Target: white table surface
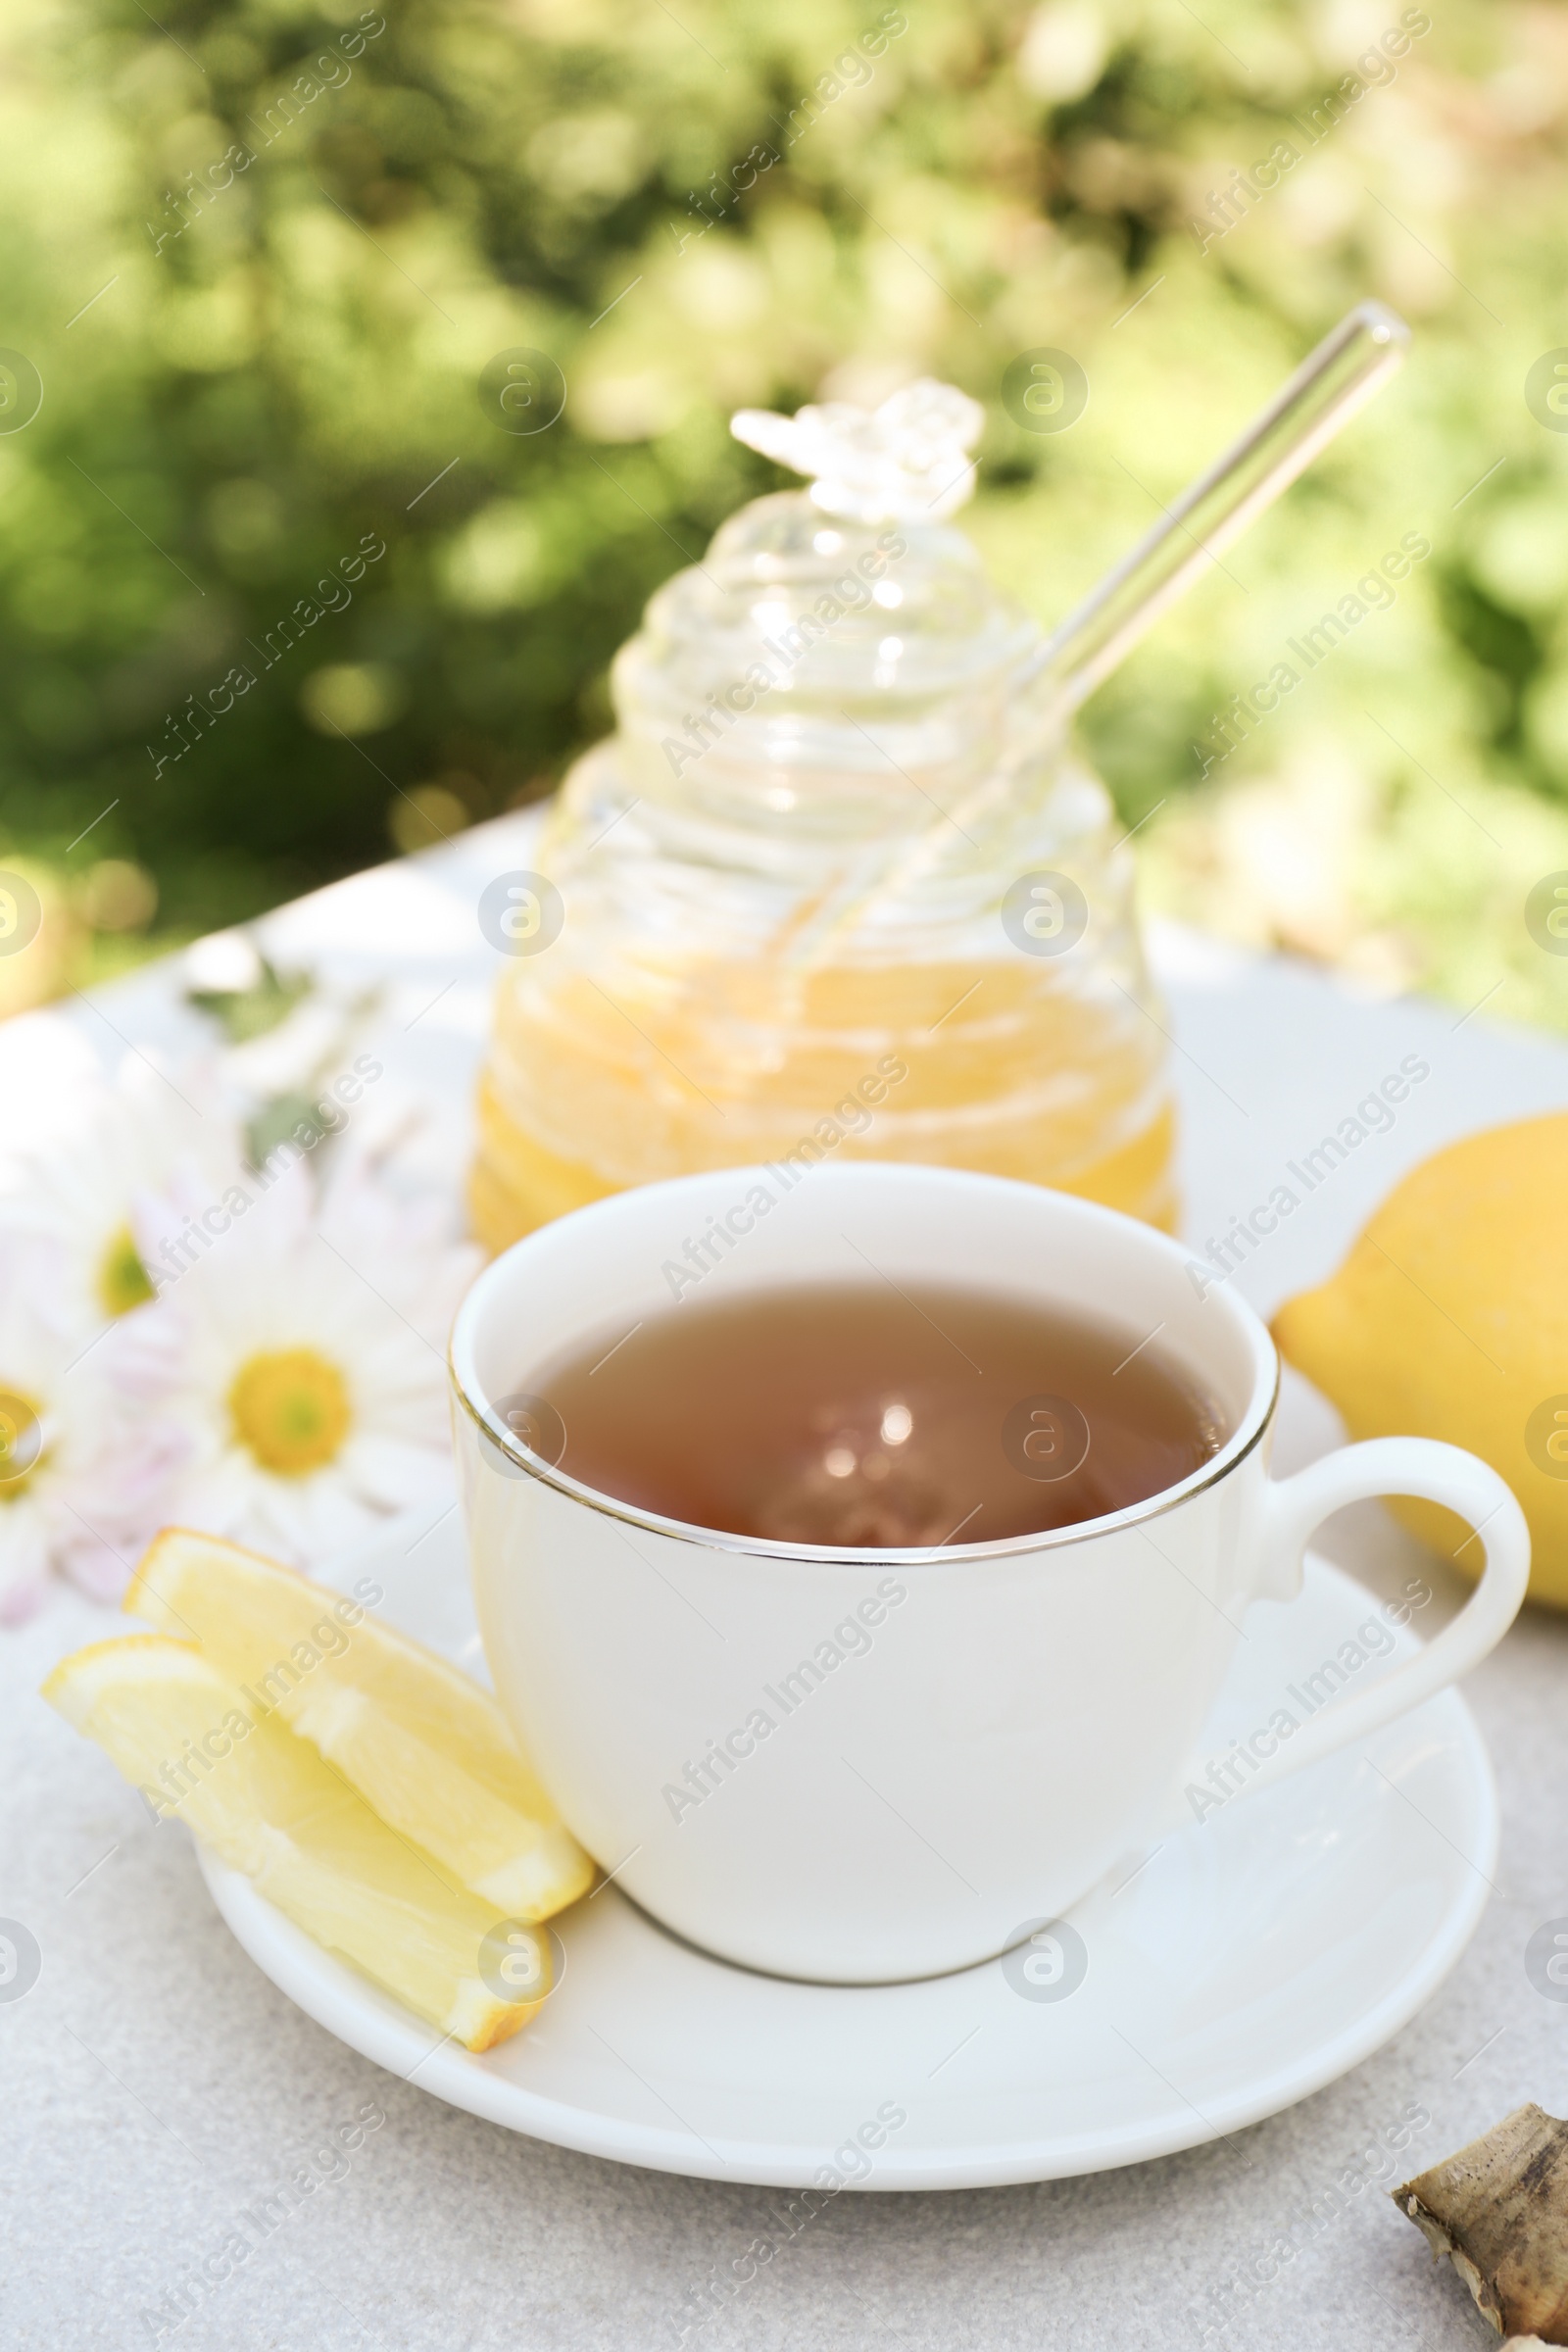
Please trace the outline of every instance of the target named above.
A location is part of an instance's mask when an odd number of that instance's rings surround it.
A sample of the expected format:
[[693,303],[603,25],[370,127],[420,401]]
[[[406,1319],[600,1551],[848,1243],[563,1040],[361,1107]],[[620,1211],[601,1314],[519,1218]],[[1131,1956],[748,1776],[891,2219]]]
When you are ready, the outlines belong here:
[[[177,2343],[181,2352],[522,2352],[676,2346],[694,2289],[763,2228],[769,2192],[621,2168],[519,2138],[448,2108],[350,2052],[292,2008],[234,1944],[206,1895],[183,1829],[152,1825],[118,1775],[35,1696],[54,1658],[120,1622],[64,1589],[37,1618],[0,1641],[0,1914],[24,1921],[42,1947],[42,1975],[24,1999],[0,2005],[5,2226],[0,2345],[62,2352]],[[1568,2113],[1568,2008],[1535,1992],[1522,1963],[1531,1931],[1568,1907],[1568,1620],[1531,1608],[1466,1690],[1494,1757],[1505,1822],[1497,1887],[1471,1948],[1441,1993],[1384,2050],[1331,2088],[1225,2143],[1082,2180],[963,2193],[841,2196],[688,2343],[703,2352],[829,2346],[1176,2348],[1203,2341],[1197,2306],[1230,2314],[1221,2340],[1243,2352],[1395,2352],[1494,2342],[1459,2286],[1377,2187],[1326,2199],[1371,2136],[1418,2102],[1434,2119],[1410,2148],[1412,2170],[1435,2161],[1527,2099]],[[1401,1173],[1440,1144],[1484,1125],[1568,1103],[1568,1049],[1421,1001],[1360,1000],[1310,971],[1161,929],[1154,945],[1177,1037],[1187,1237],[1199,1244],[1250,1208],[1408,1053],[1429,1060],[1432,1077],[1253,1256],[1239,1285],[1262,1311],[1334,1267],[1362,1218]],[[259,927],[272,956],[388,988],[377,1044],[392,1082],[446,1105],[420,1152],[455,1177],[467,1153],[466,1099],[498,959],[478,935],[473,906],[486,880],[528,862],[534,820],[517,816],[282,908]],[[175,967],[155,964],[88,1004],[28,1015],[0,1028],[0,1091],[11,1134],[44,1131],[86,1062],[206,1032],[175,1001]],[[385,2118],[355,2155],[173,2329],[166,2297],[312,2149],[372,2102]],[[1331,1522],[1321,1547],[1382,1591],[1419,1567],[1450,1608],[1464,1590],[1370,1505]],[[1335,1418],[1299,1382],[1289,1381],[1275,1466],[1290,1470],[1337,1441]],[[1244,2291],[1224,2282],[1258,2265],[1276,2276]]]

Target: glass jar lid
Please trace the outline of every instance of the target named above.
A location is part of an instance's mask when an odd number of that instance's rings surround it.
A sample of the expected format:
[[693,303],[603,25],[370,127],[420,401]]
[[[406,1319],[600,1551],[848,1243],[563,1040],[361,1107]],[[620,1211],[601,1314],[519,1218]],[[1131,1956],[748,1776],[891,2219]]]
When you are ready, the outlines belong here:
[[616,658],[612,686],[623,730],[679,775],[711,750],[721,765],[856,769],[888,761],[922,769],[962,764],[1004,730],[1006,694],[1041,643],[1038,623],[991,584],[975,547],[945,518],[971,494],[983,411],[959,390],[928,381],[906,387],[873,413],[839,404],[805,409],[792,418],[743,411],[732,422],[737,438],[813,476],[808,489],[758,498],[721,525],[702,562],[677,574],[650,600],[643,628]]

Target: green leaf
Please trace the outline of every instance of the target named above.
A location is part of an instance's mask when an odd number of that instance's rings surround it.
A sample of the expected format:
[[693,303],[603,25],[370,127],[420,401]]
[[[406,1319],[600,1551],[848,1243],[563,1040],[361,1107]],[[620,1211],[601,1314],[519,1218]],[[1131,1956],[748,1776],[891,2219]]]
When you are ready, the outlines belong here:
[[220,1023],[229,1044],[243,1044],[277,1027],[314,989],[314,979],[306,972],[279,974],[265,957],[261,962],[261,979],[250,989],[230,991],[187,990],[186,1001]]

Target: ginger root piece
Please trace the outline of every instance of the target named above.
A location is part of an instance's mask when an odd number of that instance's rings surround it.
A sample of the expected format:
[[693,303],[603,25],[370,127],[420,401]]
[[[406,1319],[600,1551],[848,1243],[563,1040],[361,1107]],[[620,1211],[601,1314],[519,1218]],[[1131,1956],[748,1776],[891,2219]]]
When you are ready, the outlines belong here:
[[1437,2257],[1447,2255],[1491,2326],[1517,2345],[1568,2345],[1568,2125],[1528,2104],[1444,2162],[1390,2192],[1397,2206],[1421,2229]]

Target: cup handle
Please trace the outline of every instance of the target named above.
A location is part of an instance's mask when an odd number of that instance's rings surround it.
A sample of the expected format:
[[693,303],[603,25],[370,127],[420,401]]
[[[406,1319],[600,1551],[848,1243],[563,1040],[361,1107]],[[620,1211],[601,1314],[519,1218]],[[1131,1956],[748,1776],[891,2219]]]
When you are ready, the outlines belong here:
[[[1392,1494],[1414,1495],[1443,1504],[1469,1522],[1484,1549],[1485,1569],[1474,1592],[1455,1618],[1419,1652],[1366,1690],[1337,1700],[1276,1746],[1229,1799],[1266,1788],[1365,1738],[1455,1681],[1489,1654],[1512,1623],[1525,1597],[1530,1564],[1530,1537],[1521,1507],[1502,1478],[1475,1456],[1449,1445],[1411,1436],[1369,1441],[1338,1450],[1294,1477],[1268,1485],[1263,1534],[1264,1567],[1255,1597],[1294,1600],[1302,1589],[1304,1549],[1310,1537],[1326,1516],[1353,1501]],[[1191,1787],[1209,1759],[1204,1755],[1185,1777]]]

